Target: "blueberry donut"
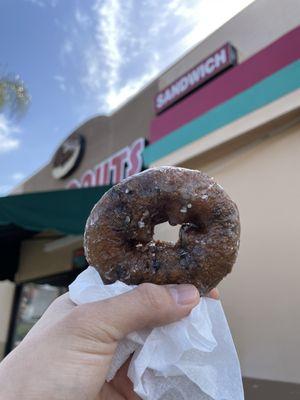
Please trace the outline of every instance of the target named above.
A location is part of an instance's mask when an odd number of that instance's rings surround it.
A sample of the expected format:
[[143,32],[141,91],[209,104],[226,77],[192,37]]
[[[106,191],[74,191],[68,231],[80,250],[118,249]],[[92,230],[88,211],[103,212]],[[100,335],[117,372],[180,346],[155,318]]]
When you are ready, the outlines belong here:
[[[94,207],[87,221],[84,236],[84,245],[87,261],[98,270],[105,284],[119,280],[127,284],[139,284],[143,282],[150,282],[156,284],[170,284],[191,283],[197,287],[201,295],[205,295],[213,288],[230,272],[236,259],[239,245],[240,227],[238,208],[225,192],[223,188],[207,175],[199,171],[174,167],[161,167],[149,169],[126,179],[111,188]],[[167,221],[172,225],[181,225],[177,243],[173,243],[153,240],[154,226]]]

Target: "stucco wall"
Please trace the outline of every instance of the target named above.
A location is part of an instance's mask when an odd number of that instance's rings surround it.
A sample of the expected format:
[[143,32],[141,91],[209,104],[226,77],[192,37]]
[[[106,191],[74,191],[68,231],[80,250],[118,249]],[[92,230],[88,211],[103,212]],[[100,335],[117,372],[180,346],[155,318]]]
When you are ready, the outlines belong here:
[[242,362],[243,374],[247,376],[294,382],[300,382],[299,368],[300,352],[300,320],[299,315],[300,293],[298,284],[300,277],[299,265],[300,255],[299,239],[300,235],[300,215],[298,211],[300,195],[299,173],[300,169],[299,149],[300,143],[300,125],[265,141],[234,157],[219,170],[209,171],[221,182],[238,205],[241,214],[242,230],[240,255],[234,273],[221,285],[224,304]]
[[[240,358],[243,376],[300,383],[299,367],[300,353],[300,320],[299,315],[300,293],[299,288],[300,272],[299,268],[300,252],[299,240],[300,236],[300,215],[298,211],[300,195],[300,182],[299,178],[300,164],[299,152],[300,144],[300,124],[289,129],[240,149],[234,153],[209,165],[194,164],[193,167],[200,169],[215,177],[237,203],[240,211],[242,228],[240,253],[232,274],[221,283],[220,287],[224,309],[228,318]],[[159,228],[159,237],[174,240],[177,232],[169,234],[169,228],[165,224]]]
[[41,238],[34,240],[34,239],[22,241],[19,268],[16,277],[16,281],[21,282],[69,271],[72,269],[72,258],[74,250],[82,247],[82,240],[80,239],[73,243],[51,251],[46,251],[45,246],[50,243],[56,240],[54,239],[42,239]]

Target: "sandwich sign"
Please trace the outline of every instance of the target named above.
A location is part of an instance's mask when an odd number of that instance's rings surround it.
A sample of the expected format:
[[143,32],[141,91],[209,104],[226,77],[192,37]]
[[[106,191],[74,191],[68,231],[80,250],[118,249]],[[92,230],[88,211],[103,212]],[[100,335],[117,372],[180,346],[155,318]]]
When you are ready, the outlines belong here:
[[157,94],[155,98],[155,104],[154,104],[156,113],[159,113],[169,107],[183,97],[215,76],[237,63],[237,53],[235,48],[231,44],[227,43],[226,44],[181,76],[168,86]]

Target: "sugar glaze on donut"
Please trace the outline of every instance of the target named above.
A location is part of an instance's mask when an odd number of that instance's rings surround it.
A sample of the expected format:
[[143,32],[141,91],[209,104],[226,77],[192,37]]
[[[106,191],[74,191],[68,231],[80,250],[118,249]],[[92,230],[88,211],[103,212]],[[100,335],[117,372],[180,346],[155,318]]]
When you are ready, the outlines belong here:
[[[94,207],[87,221],[84,236],[84,245],[87,261],[98,270],[104,282],[108,284],[118,280],[128,284],[139,284],[143,282],[149,282],[157,284],[168,284],[191,283],[197,287],[201,295],[205,295],[213,288],[230,272],[236,259],[239,246],[240,228],[239,215],[237,207],[220,185],[204,173],[195,170],[173,167],[152,168],[126,179],[109,190]],[[153,240],[154,226],[167,221],[172,225],[181,225],[178,242],[174,244],[167,242]]]

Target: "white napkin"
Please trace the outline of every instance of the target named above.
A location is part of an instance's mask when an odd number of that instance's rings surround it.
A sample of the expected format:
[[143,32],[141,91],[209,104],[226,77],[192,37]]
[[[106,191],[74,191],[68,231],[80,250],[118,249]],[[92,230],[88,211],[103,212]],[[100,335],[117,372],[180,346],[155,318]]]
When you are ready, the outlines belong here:
[[[202,297],[200,303],[192,310],[191,314],[180,321],[161,327],[132,333],[119,343],[107,377],[108,381],[112,379],[116,372],[132,353],[134,354],[129,367],[128,375],[133,383],[135,392],[144,400],[244,400],[239,362],[227,322],[220,301]],[[128,291],[135,288],[118,281],[110,285],[104,285],[96,269],[88,266],[69,287],[69,296],[76,305],[106,299]]]

